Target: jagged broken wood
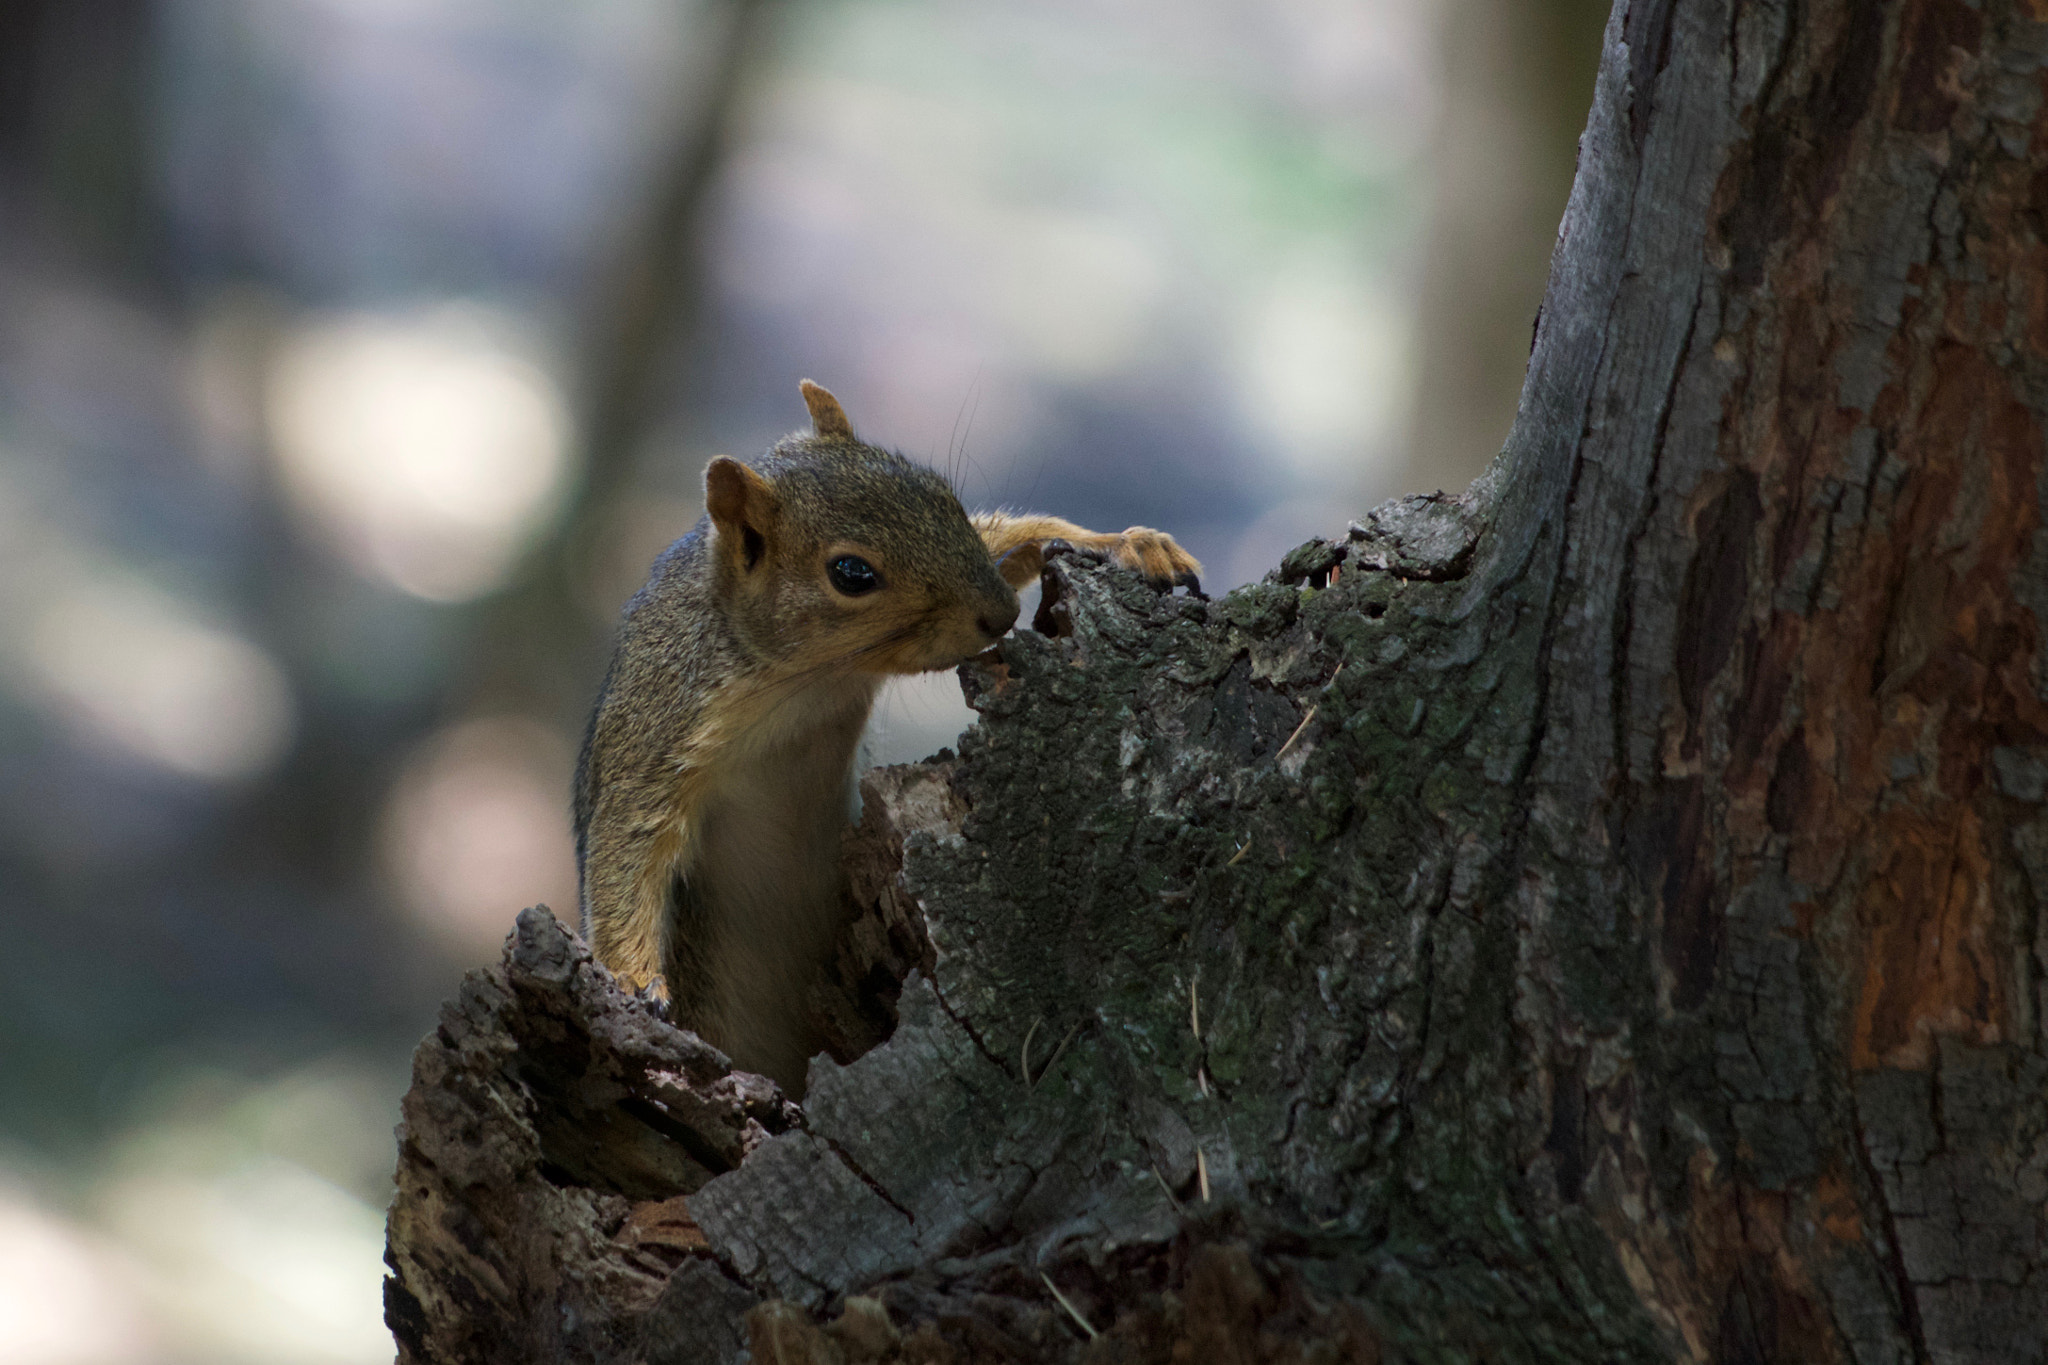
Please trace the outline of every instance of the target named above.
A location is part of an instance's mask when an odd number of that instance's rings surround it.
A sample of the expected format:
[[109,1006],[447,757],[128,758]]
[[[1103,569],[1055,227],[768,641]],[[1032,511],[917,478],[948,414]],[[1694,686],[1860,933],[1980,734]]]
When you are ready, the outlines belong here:
[[529,914],[501,973],[473,981],[419,1057],[392,1220],[390,1311],[403,1361],[721,1361],[2029,1361],[2048,1355],[2048,729],[2048,538],[2048,14],[2033,0],[1779,5],[1637,1],[1617,9],[1515,433],[1491,473],[1462,498],[1404,499],[1216,602],[1161,596],[1081,555],[1050,555],[1039,620],[964,675],[981,720],[954,759],[882,776],[852,855],[863,913],[818,994],[844,1045],[817,1067],[801,1114],[616,993],[559,930]]

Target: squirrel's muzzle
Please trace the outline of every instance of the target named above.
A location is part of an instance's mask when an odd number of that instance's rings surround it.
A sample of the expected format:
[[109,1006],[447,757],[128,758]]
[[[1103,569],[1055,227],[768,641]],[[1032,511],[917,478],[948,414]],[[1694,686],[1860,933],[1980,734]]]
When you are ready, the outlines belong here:
[[976,623],[983,635],[991,642],[999,639],[1011,629],[1019,614],[1019,604],[1013,596],[1006,605],[991,605],[978,616]]

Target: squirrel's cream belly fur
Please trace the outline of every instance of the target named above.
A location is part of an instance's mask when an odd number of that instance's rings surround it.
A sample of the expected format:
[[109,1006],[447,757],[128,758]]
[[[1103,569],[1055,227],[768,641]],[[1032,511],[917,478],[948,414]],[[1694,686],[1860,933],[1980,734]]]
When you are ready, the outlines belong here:
[[771,1075],[801,1075],[814,1047],[806,997],[815,969],[830,953],[842,914],[839,844],[848,821],[852,764],[880,680],[856,675],[829,681],[783,701],[727,746],[698,802],[694,860],[682,878],[699,899],[716,937],[710,955],[720,968],[710,986],[706,1012],[723,1048],[745,1067]]

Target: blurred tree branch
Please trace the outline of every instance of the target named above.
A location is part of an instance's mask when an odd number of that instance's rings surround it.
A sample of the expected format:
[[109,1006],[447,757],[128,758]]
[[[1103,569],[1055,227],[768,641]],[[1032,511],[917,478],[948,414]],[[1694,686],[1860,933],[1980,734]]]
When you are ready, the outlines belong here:
[[701,321],[706,285],[705,235],[710,198],[734,145],[747,97],[769,60],[775,9],[765,0],[719,0],[689,20],[706,52],[696,64],[702,89],[698,98],[677,100],[666,150],[655,162],[658,173],[610,257],[597,271],[583,328],[576,412],[584,475],[550,537],[533,548],[511,586],[491,599],[481,614],[467,675],[458,681],[455,702],[462,706],[525,710],[546,718],[573,719],[587,704],[611,637],[609,626],[595,625],[581,598],[577,578],[585,557],[632,480],[635,459],[650,429],[675,403],[662,381]]
[[1578,135],[1584,125],[1607,4],[1602,0],[1449,0],[1438,19],[1442,96],[1431,152],[1433,196],[1416,329],[1416,376],[1400,488],[1462,490],[1498,453],[1515,416],[1536,311],[1542,299],[1554,240],[1573,174]]
[[47,217],[52,239],[84,247],[128,276],[141,277],[154,265],[159,224],[153,197],[148,97],[157,5],[151,0],[0,0],[0,190],[19,189],[21,201]]

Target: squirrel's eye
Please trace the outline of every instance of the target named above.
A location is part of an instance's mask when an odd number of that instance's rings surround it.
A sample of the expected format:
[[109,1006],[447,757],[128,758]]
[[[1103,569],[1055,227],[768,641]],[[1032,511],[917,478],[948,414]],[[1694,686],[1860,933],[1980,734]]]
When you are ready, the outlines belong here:
[[835,590],[847,596],[860,596],[881,587],[881,580],[872,566],[862,558],[852,555],[842,555],[834,558],[826,566],[828,578]]

